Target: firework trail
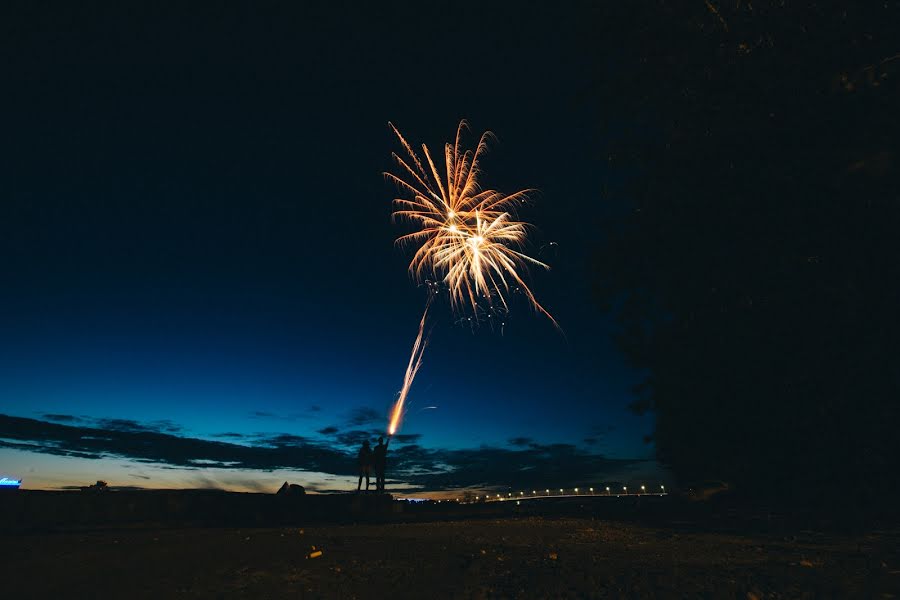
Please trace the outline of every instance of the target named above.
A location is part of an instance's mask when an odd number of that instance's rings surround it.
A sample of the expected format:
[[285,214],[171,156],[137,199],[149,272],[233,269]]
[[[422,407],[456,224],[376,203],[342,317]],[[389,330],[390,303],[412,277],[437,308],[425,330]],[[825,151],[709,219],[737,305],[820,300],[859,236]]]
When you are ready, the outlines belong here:
[[[530,202],[529,194],[535,190],[526,189],[509,195],[490,189],[482,189],[479,183],[480,161],[493,135],[488,131],[481,136],[475,150],[462,148],[461,137],[468,124],[461,120],[453,144],[445,144],[443,156],[443,172],[439,171],[430,150],[423,143],[421,158],[393,124],[389,125],[405,150],[406,158],[392,152],[401,174],[385,173],[385,177],[396,184],[402,197],[393,199],[393,219],[413,226],[415,230],[398,238],[397,244],[418,246],[409,264],[410,273],[416,281],[430,285],[437,281],[448,289],[451,309],[456,314],[471,314],[476,321],[483,314],[491,315],[508,312],[507,296],[514,291],[523,293],[533,309],[545,315],[559,328],[555,320],[538,302],[525,281],[529,265],[549,269],[548,265],[523,253],[532,225],[517,219],[517,210]],[[400,393],[390,415],[388,434],[393,435],[399,427],[409,389],[422,362],[424,326],[431,300],[429,296]]]
[[427,336],[424,336],[425,325],[430,304],[430,299],[423,313],[420,323],[417,337],[413,345],[412,351],[406,371],[402,388],[391,412],[389,421],[388,432],[388,436],[393,436],[396,432],[399,426],[401,420],[405,412],[405,404],[410,388],[422,362],[422,356],[427,345]]

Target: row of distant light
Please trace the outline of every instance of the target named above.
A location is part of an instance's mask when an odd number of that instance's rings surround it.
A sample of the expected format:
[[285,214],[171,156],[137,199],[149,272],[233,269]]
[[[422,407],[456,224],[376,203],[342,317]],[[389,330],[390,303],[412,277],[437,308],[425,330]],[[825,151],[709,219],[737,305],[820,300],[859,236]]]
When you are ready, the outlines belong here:
[[[665,494],[665,485],[660,485],[661,494]],[[607,494],[611,494],[611,488],[606,485],[605,490]],[[641,485],[640,488],[643,493],[647,493],[645,485]],[[595,492],[595,488],[589,486],[588,491],[593,494]],[[627,486],[622,486],[623,493],[627,494],[628,490]],[[581,488],[575,487],[573,490],[575,494],[578,494]],[[532,490],[531,495],[536,496],[539,492],[536,490]],[[491,495],[487,495],[483,497],[486,501],[491,499]],[[545,489],[545,494],[550,495],[551,493],[551,489]],[[503,499],[501,494],[496,494],[495,499]],[[558,493],[562,494],[565,492],[564,488],[560,488]],[[517,493],[521,497],[525,495],[525,492],[521,491]],[[508,499],[514,496],[511,492],[507,494]],[[475,500],[481,500],[482,496],[476,496]]]
[[[493,499],[491,498],[505,500],[514,497],[510,491],[504,499],[501,494],[480,496],[475,496],[474,500],[478,501],[483,499],[487,501]],[[666,494],[665,486],[660,484],[660,495]],[[607,485],[604,489],[607,494],[612,494],[611,488]],[[646,486],[642,484],[640,487],[642,493],[647,493]],[[624,494],[628,494],[628,487],[624,485],[622,489]],[[572,488],[575,494],[580,493],[581,488]],[[524,497],[525,491],[518,491],[518,497]],[[589,487],[587,491],[592,494],[595,492],[595,488]],[[539,490],[532,490],[531,495],[536,497]],[[544,489],[547,495],[551,495],[551,489]],[[453,500],[447,500],[451,502],[460,502],[460,497]],[[560,488],[558,493],[563,494],[566,489]],[[440,503],[441,499],[436,502]]]

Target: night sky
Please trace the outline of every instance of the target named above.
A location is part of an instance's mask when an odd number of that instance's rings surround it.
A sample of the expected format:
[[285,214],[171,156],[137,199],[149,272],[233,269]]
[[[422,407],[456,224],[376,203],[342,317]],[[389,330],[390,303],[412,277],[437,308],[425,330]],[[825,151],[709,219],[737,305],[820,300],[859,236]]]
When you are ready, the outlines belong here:
[[0,23],[5,82],[2,103],[0,232],[0,474],[21,477],[28,488],[61,488],[106,479],[112,486],[274,489],[285,479],[322,491],[356,484],[352,457],[360,441],[384,431],[385,416],[399,388],[426,295],[407,276],[408,253],[392,243],[404,230],[389,219],[394,188],[382,178],[399,146],[386,123],[391,120],[412,142],[437,147],[450,140],[461,117],[472,123],[472,144],[486,128],[499,137],[484,164],[484,184],[509,192],[532,186],[542,192],[523,216],[540,227],[529,252],[552,264],[551,273],[535,275],[532,288],[566,333],[515,300],[504,333],[455,324],[445,303],[435,306],[435,326],[402,431],[392,448],[393,488],[400,491],[555,486],[660,478],[646,437],[653,423],[628,411],[631,387],[640,380],[614,347],[614,325],[592,296],[592,256],[609,216],[626,209],[625,200],[603,194],[617,175],[606,170],[591,122],[598,108],[584,92],[615,60],[585,59],[586,30],[579,14],[517,7],[514,11],[441,3],[421,3],[414,11],[332,2],[181,10],[64,5],[56,10],[7,7]]

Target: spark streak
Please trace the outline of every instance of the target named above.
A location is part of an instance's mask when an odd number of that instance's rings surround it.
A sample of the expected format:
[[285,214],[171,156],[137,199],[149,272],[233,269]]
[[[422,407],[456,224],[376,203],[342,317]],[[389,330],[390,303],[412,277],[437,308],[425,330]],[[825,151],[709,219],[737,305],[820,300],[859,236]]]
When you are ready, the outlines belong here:
[[423,160],[393,124],[389,123],[409,158],[392,154],[403,176],[385,172],[386,177],[397,185],[402,197],[394,199],[392,218],[412,225],[417,229],[396,239],[397,244],[418,245],[409,265],[410,274],[419,282],[434,279],[445,283],[450,291],[451,308],[456,312],[482,313],[484,304],[497,304],[508,310],[507,296],[513,288],[521,290],[533,308],[546,316],[558,327],[556,322],[537,300],[523,278],[530,265],[549,270],[548,265],[521,252],[532,226],[517,219],[517,210],[530,202],[530,195],[536,191],[528,188],[509,195],[490,189],[482,189],[479,183],[480,162],[493,136],[489,131],[482,135],[474,151],[462,148],[461,137],[468,124],[462,120],[458,127],[454,144],[445,144],[445,181],[435,164],[428,146],[422,145]]
[[[396,243],[418,246],[408,266],[412,278],[421,283],[439,282],[448,288],[451,310],[458,314],[471,313],[476,322],[486,312],[490,317],[497,307],[509,311],[507,296],[514,291],[522,292],[534,310],[543,314],[559,329],[559,325],[537,300],[525,281],[529,265],[549,269],[548,265],[525,254],[523,250],[532,226],[517,219],[517,210],[530,202],[531,188],[507,195],[492,189],[482,189],[479,183],[480,162],[493,136],[489,131],[481,135],[475,150],[463,148],[461,141],[467,123],[460,121],[453,144],[445,143],[443,173],[439,170],[428,147],[423,144],[421,157],[392,123],[388,123],[406,152],[406,159],[392,152],[400,174],[384,173],[385,177],[397,185],[401,197],[393,199],[392,219],[413,225],[415,230],[397,238]],[[423,333],[428,310],[426,306],[398,399],[391,411],[388,432],[391,436],[398,430],[409,390],[421,364],[424,350]]]
[[424,336],[424,330],[430,302],[426,306],[421,319],[417,336],[413,346],[410,358],[404,378],[404,382],[398,397],[391,412],[388,430],[388,435],[393,436],[396,432],[405,411],[405,403],[414,379],[422,363],[422,356],[427,345],[427,336]]

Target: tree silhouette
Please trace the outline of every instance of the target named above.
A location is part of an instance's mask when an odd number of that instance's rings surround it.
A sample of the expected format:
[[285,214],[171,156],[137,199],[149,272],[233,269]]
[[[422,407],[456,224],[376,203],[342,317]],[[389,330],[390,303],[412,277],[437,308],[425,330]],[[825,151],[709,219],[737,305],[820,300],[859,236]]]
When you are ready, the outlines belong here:
[[634,406],[656,414],[655,442],[658,456],[683,481],[717,478],[735,483],[742,491],[808,500],[830,489],[844,498],[869,498],[898,489],[900,374],[900,195],[897,176],[900,154],[900,48],[894,27],[900,20],[900,4],[893,2],[842,6],[838,3],[743,1],[656,2],[600,3],[590,23],[604,22],[613,35],[589,43],[585,50],[605,55],[607,67],[587,97],[596,104],[605,157],[622,185],[610,191],[628,200],[630,208],[605,234],[597,260],[598,295],[621,322],[621,344],[628,357],[647,374]]

